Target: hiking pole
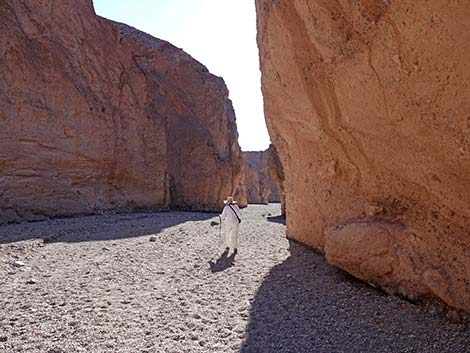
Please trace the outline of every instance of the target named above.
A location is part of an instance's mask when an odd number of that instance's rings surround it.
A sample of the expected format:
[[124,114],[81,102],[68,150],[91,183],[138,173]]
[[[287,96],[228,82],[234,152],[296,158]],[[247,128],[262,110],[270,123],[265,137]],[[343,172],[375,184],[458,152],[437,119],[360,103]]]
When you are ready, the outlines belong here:
[[218,237],[219,239],[218,244],[220,249],[221,243],[221,236],[222,220],[220,215],[218,216],[219,220],[219,237]]
[[[217,252],[220,248],[221,244],[221,227],[222,220],[220,214],[218,217],[219,221],[219,225],[218,240],[217,244],[219,249],[217,249]],[[210,263],[214,260],[217,255],[217,253],[209,260],[209,264]]]

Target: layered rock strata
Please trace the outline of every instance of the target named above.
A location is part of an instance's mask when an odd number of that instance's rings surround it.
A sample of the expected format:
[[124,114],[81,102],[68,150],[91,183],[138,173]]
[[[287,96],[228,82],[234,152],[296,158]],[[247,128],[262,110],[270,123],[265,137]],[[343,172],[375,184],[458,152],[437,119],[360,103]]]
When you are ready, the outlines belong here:
[[168,43],[126,26],[96,16],[91,1],[61,1],[5,0],[0,5],[0,120],[2,127],[0,131],[0,222],[38,219],[48,216],[90,213],[113,209],[168,208],[208,210],[218,209],[225,196],[235,193],[243,173],[235,122],[235,115],[223,80],[209,73],[206,68],[181,50]]
[[330,262],[371,283],[412,298],[439,298],[450,306],[470,312],[470,99],[470,73],[468,59],[470,48],[470,7],[465,0],[452,1],[452,7],[446,2],[418,0],[384,1],[257,0],[258,28],[263,91],[269,132],[284,167],[288,208],[287,231],[290,237],[323,251]]

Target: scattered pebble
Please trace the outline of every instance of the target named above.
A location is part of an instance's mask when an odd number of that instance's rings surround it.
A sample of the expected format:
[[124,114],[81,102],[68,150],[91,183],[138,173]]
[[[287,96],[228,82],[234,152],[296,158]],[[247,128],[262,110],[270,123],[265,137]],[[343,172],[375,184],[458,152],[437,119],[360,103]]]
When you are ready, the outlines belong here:
[[[286,226],[265,216],[279,214],[279,205],[251,206],[243,210],[243,222],[240,231],[240,252],[234,257],[222,257],[223,248],[216,229],[209,226],[214,214],[177,212],[90,216],[0,227],[0,353],[35,352],[241,352],[387,352],[467,352],[470,340],[470,329],[458,320],[459,313],[436,310],[431,314],[421,306],[411,304],[397,297],[391,297],[348,276],[328,265],[323,257],[294,242],[290,243],[283,235]],[[30,245],[46,235],[55,241],[53,245],[42,248]],[[13,260],[23,261],[29,265],[11,266]],[[145,246],[150,240],[157,246]],[[26,287],[26,281],[36,285]]]
[[13,262],[13,266],[18,267],[22,267],[26,266],[24,262],[16,260],[16,261]]

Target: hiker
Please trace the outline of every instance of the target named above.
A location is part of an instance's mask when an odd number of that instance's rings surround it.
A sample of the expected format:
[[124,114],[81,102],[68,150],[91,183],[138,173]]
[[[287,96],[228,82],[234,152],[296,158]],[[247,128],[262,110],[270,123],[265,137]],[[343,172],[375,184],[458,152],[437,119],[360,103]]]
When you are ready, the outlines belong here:
[[224,221],[224,227],[225,231],[224,240],[225,251],[228,252],[232,248],[235,255],[238,251],[238,247],[239,243],[238,237],[239,229],[239,224],[241,221],[241,215],[240,210],[236,202],[230,195],[224,202],[225,206],[222,212],[221,217],[222,221]]

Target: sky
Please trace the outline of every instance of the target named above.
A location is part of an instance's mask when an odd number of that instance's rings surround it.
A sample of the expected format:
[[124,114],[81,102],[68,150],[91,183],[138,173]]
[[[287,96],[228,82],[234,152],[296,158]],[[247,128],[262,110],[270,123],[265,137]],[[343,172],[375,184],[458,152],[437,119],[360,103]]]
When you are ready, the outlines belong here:
[[240,147],[245,151],[267,150],[270,142],[265,123],[261,90],[258,51],[256,40],[256,17],[255,0],[94,0],[95,12],[101,16],[133,26],[158,38],[163,39],[182,49],[207,67],[211,73],[223,77],[229,90],[236,114]]

